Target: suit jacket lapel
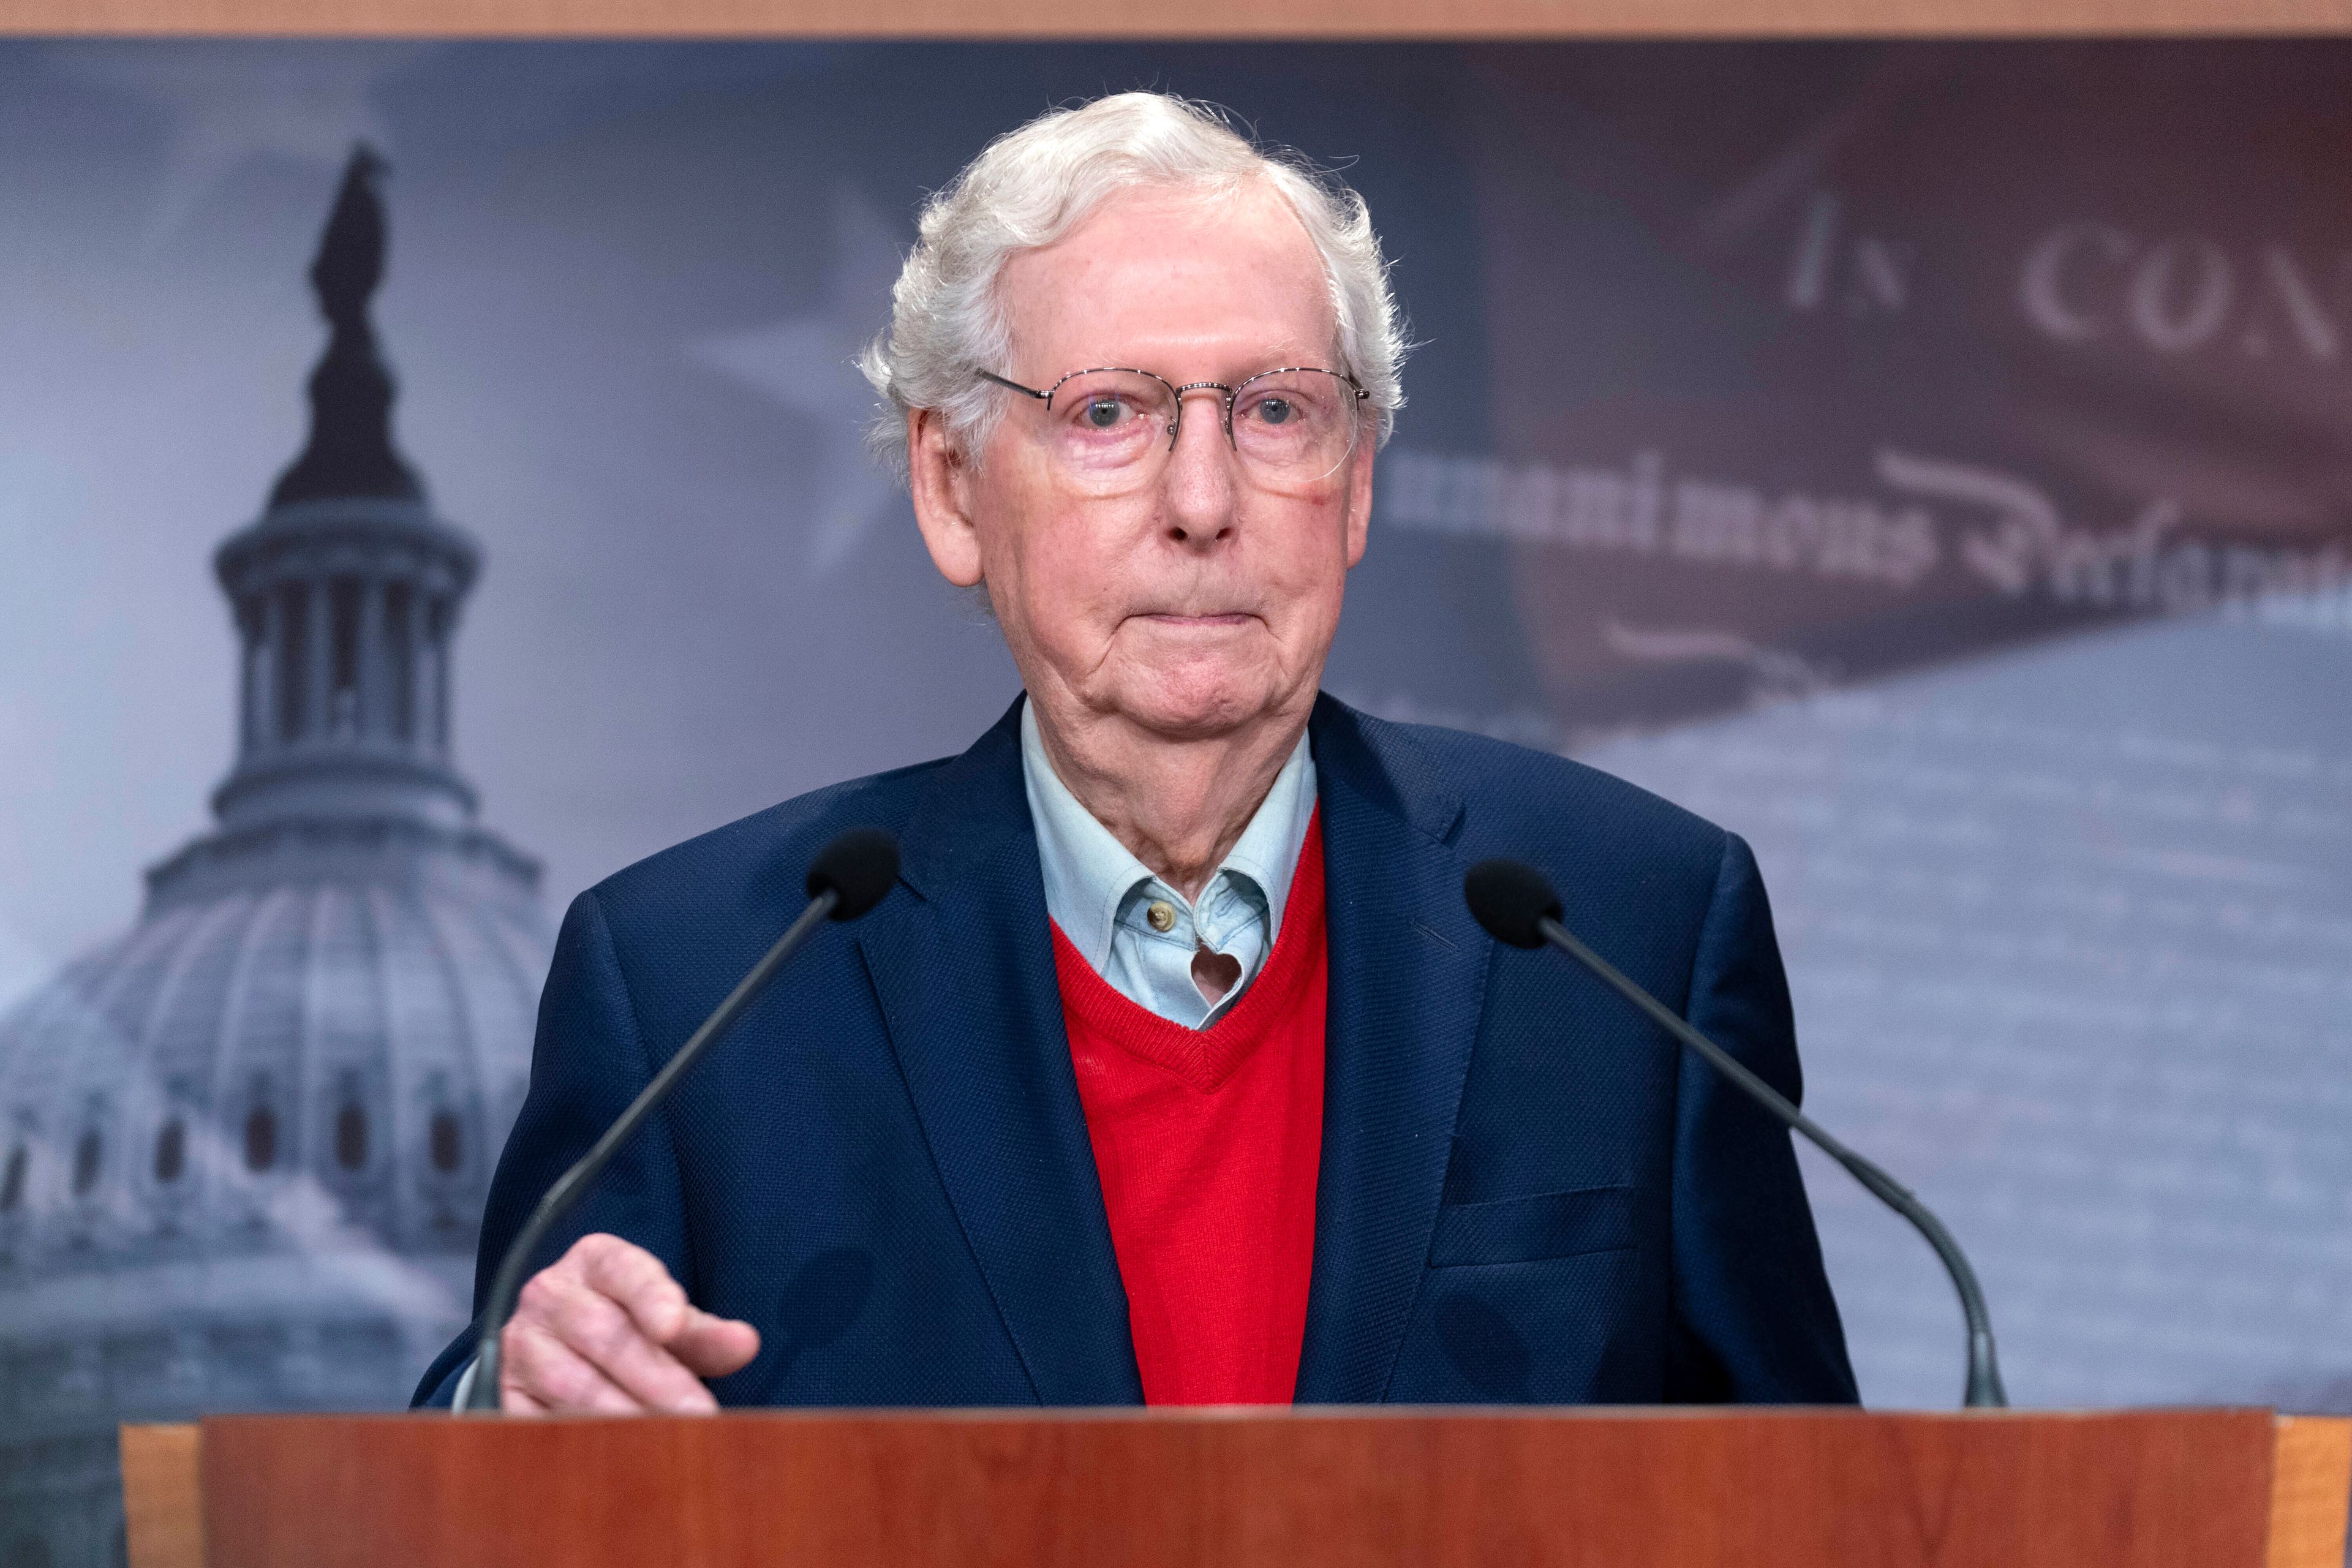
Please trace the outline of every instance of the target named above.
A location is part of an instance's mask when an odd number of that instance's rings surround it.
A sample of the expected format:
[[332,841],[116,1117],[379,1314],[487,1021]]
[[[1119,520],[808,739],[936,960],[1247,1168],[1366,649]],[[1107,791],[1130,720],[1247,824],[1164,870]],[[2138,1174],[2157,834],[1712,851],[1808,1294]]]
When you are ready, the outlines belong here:
[[1041,1403],[1063,1405],[1141,1402],[1127,1308],[1070,1058],[1050,943],[1039,863],[1023,783],[1017,705],[969,752],[945,767],[902,837],[902,878],[916,897],[887,900],[857,926],[857,940],[878,994],[893,1047],[947,1194]]
[[1427,1258],[1472,1046],[1481,1016],[1492,942],[1468,914],[1461,891],[1465,867],[1453,847],[1463,807],[1407,736],[1383,726],[1370,731],[1350,709],[1319,698],[1310,727],[1325,837],[1329,971],[1325,1114],[1310,1290],[1297,1397],[1301,1404],[1373,1402],[1383,1398]]

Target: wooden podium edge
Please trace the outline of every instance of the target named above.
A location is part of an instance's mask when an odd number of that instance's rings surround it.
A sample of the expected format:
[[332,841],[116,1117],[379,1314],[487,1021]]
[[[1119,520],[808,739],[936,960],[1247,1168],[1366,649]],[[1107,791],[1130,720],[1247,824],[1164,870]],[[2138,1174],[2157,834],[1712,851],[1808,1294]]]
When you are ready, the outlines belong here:
[[202,1568],[205,1559],[201,1474],[202,1426],[193,1423],[168,1425],[122,1425],[119,1431],[129,1562],[132,1568]]
[[2271,1509],[2266,1568],[2339,1568],[2345,1560],[2348,1513],[2352,1515],[2352,1418],[2281,1415],[2275,1417]]
[[[2352,1521],[2352,1418],[2275,1415],[2266,1568],[2339,1568],[2345,1560],[2348,1520]],[[119,1428],[130,1568],[204,1568],[205,1557],[202,1483],[202,1427],[197,1424],[125,1425]]]

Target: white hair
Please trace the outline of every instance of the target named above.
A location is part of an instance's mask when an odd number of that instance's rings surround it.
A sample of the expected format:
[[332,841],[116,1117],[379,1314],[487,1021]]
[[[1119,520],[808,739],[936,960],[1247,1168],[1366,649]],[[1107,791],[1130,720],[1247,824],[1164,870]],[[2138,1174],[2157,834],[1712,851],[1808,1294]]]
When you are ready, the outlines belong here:
[[1261,180],[1281,196],[1299,219],[1319,256],[1336,317],[1338,365],[1365,388],[1378,441],[1385,442],[1403,400],[1399,372],[1406,347],[1381,249],[1362,198],[1338,179],[1288,152],[1262,149],[1234,130],[1220,109],[1166,94],[1138,91],[1107,97],[1078,108],[1052,110],[994,141],[921,210],[918,239],[894,288],[891,324],[859,355],[858,367],[885,400],[870,432],[875,450],[904,478],[908,465],[906,412],[936,410],[959,452],[977,456],[1006,405],[1007,395],[974,373],[1009,370],[1010,333],[997,287],[1003,266],[1015,253],[1053,244],[1115,194],[1150,185],[1226,195]]

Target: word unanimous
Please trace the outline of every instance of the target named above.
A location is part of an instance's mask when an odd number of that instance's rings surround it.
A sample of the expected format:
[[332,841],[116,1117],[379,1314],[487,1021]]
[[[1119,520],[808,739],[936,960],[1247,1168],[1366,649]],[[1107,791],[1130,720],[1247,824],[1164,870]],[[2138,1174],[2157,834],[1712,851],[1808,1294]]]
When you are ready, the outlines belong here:
[[1899,593],[1919,587],[1940,565],[1956,567],[1969,586],[2090,611],[2188,613],[2217,608],[2234,613],[2306,600],[2330,606],[2326,629],[2338,629],[2339,606],[2352,603],[2352,550],[2334,540],[2307,549],[2233,539],[2228,531],[2195,531],[2178,501],[2159,497],[2116,526],[2069,516],[2044,488],[2005,469],[1882,447],[1874,454],[1871,480],[1830,490],[1780,489],[1717,477],[1672,473],[1664,452],[1643,449],[1624,463],[1559,464],[1392,448],[1385,455],[1376,514],[1384,524],[1413,531],[1486,538],[1739,571],[1790,574]]

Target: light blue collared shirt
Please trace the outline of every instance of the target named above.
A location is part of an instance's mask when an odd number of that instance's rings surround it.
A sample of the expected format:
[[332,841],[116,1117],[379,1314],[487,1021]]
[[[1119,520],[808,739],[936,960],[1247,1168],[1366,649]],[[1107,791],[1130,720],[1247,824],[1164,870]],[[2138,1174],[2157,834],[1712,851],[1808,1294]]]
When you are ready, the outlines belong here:
[[[1038,732],[1033,704],[1024,701],[1021,724],[1025,789],[1039,847],[1047,912],[1096,972],[1122,994],[1164,1018],[1197,1029],[1205,1027],[1234,1005],[1262,968],[1273,947],[1317,800],[1317,773],[1304,732],[1261,805],[1196,902],[1188,900],[1145,866],[1084,807],[1055,773]],[[1204,999],[1192,974],[1192,958],[1201,945],[1240,961],[1241,979],[1213,1005]],[[1155,930],[1150,913],[1160,906],[1170,929]]]

